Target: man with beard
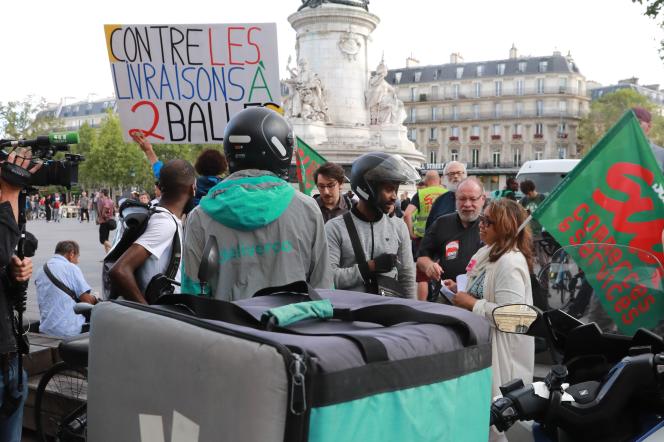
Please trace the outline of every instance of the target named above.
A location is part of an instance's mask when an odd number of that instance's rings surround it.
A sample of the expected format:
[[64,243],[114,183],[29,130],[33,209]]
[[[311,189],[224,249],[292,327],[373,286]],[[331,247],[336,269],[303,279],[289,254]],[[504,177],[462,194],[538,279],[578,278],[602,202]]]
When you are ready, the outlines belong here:
[[331,162],[327,162],[314,171],[313,177],[320,194],[314,196],[323,216],[323,219],[326,224],[332,218],[342,215],[350,210],[352,206],[352,200],[346,195],[341,193],[341,187],[345,179],[344,169],[339,165]]
[[456,210],[455,196],[455,192],[459,183],[467,177],[466,165],[457,161],[450,161],[445,165],[443,173],[446,187],[449,191],[435,200],[426,222],[426,230],[441,216],[452,213]]
[[455,280],[458,275],[466,273],[466,267],[470,259],[481,246],[478,220],[485,202],[484,188],[481,182],[474,177],[470,177],[460,182],[455,193],[456,208],[457,212],[442,216],[435,221],[427,231],[422,241],[417,261],[417,267],[419,271],[424,272],[429,280],[439,281],[444,274],[445,279]]
[[[400,156],[379,152],[364,154],[353,162],[351,174],[351,188],[359,196],[359,201],[351,210],[349,214],[330,220],[325,226],[326,235],[328,240],[330,260],[334,275],[334,284],[337,289],[377,293],[376,282],[378,275],[398,281],[404,297],[416,298],[415,271],[408,229],[401,219],[387,216],[391,208],[396,204],[398,188],[401,183],[414,182],[419,179],[419,175],[415,169]],[[347,223],[355,228],[364,259],[358,259],[353,246]]]
[[183,233],[180,218],[194,208],[195,180],[195,172],[193,166],[185,160],[171,160],[161,169],[159,183],[162,196],[154,214],[149,219],[145,232],[122,254],[110,271],[110,279],[127,300],[148,304],[144,294],[150,281],[157,274],[167,274],[170,269],[177,269],[174,279],[180,282],[180,257],[182,253]]

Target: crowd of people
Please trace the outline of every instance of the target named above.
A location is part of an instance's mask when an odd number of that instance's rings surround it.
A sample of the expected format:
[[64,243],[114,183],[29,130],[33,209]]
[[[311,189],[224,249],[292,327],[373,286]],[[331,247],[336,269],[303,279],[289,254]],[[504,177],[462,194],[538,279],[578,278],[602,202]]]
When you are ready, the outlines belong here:
[[[313,198],[296,191],[287,180],[295,143],[291,125],[278,113],[270,109],[251,107],[237,114],[225,128],[223,154],[216,149],[205,149],[194,165],[182,159],[161,163],[148,140],[139,132],[133,137],[151,163],[155,177],[155,199],[145,191],[130,197],[154,208],[144,231],[117,260],[110,272],[110,280],[128,300],[148,304],[146,292],[154,277],[168,272],[182,287],[182,292],[232,301],[249,297],[261,289],[305,280],[312,286],[442,302],[448,299],[452,304],[486,318],[492,324],[492,311],[501,304],[533,303],[532,277],[534,266],[545,259],[537,241],[543,234],[542,226],[526,219],[544,200],[532,181],[508,180],[506,188],[489,197],[480,179],[468,175],[464,164],[454,161],[447,163],[441,177],[437,171],[428,171],[423,179],[415,168],[399,156],[377,151],[360,156],[352,163],[349,193],[342,190],[347,180],[343,167],[333,163],[322,164],[313,175],[318,192]],[[70,309],[75,302],[98,302],[77,266],[80,246],[74,241],[61,241],[36,279],[43,332],[64,336],[80,333],[85,325]],[[0,296],[7,298],[9,286],[32,276],[32,263],[12,255],[17,240],[17,184],[7,180],[4,170],[0,178],[0,245],[4,279]],[[534,343],[531,337],[503,333],[492,327],[493,395],[502,383],[518,377],[529,383],[533,371]],[[116,227],[116,205],[105,189],[89,196],[84,191],[76,202],[81,222],[93,220],[99,225],[99,240],[107,253],[111,250],[110,232]],[[2,367],[0,380],[6,388],[16,383],[16,374],[6,368],[15,366],[15,345],[7,302],[0,302],[0,352]],[[211,236],[217,241],[219,257],[218,279],[202,287],[198,277],[206,243]],[[64,200],[59,194],[43,198],[45,210],[55,214]],[[7,162],[27,170],[29,153],[9,156]],[[406,183],[419,185],[411,198],[405,191],[399,199],[399,187]],[[439,296],[441,285],[454,294],[449,298]],[[517,202],[519,187],[523,195]]]

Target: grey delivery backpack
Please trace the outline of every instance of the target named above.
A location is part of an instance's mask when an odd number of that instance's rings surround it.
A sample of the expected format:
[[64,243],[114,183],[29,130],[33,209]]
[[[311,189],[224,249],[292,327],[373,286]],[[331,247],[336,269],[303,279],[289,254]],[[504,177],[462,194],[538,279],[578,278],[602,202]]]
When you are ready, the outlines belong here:
[[99,442],[167,441],[290,442],[488,441],[491,380],[490,326],[483,318],[461,309],[445,305],[345,291],[321,290],[317,293],[301,282],[283,287],[261,291],[254,297],[233,303],[188,295],[173,295],[160,298],[161,305],[146,306],[126,301],[111,301],[95,307],[91,324],[88,399],[88,440]]

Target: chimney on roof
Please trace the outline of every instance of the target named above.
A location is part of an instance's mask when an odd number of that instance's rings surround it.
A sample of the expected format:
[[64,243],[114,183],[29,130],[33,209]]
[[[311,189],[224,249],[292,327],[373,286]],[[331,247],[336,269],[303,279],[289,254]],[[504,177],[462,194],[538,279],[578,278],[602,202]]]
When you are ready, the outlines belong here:
[[620,80],[619,79],[618,84],[627,84],[638,85],[638,80],[640,80],[636,77],[631,77],[631,78]]
[[517,59],[518,57],[518,52],[513,42],[512,48],[511,46],[509,53],[509,58],[512,59]]
[[414,58],[415,57],[411,54],[406,60],[406,68],[410,68],[419,66],[420,62],[418,59]]
[[450,55],[450,63],[453,64],[460,64],[464,62],[463,56],[459,52],[455,52]]

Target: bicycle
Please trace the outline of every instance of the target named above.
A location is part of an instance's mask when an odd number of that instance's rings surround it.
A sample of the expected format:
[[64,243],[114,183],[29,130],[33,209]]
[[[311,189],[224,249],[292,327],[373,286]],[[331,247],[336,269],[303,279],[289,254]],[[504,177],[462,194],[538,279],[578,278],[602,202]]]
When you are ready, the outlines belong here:
[[[49,442],[51,435],[57,442],[85,442],[87,430],[87,372],[89,341],[89,337],[86,333],[60,343],[58,351],[62,360],[50,368],[41,378],[36,392],[34,409],[36,429],[39,440],[43,442]],[[86,304],[75,311],[82,313],[81,308],[89,312],[91,305]]]
[[565,308],[573,301],[574,297],[576,284],[570,289],[574,277],[570,268],[568,255],[562,251],[558,243],[549,235],[545,235],[543,238],[537,241],[544,252],[550,259],[538,272],[536,276],[541,287],[545,288],[549,298],[552,296],[552,290],[555,290],[560,299],[561,308]]

